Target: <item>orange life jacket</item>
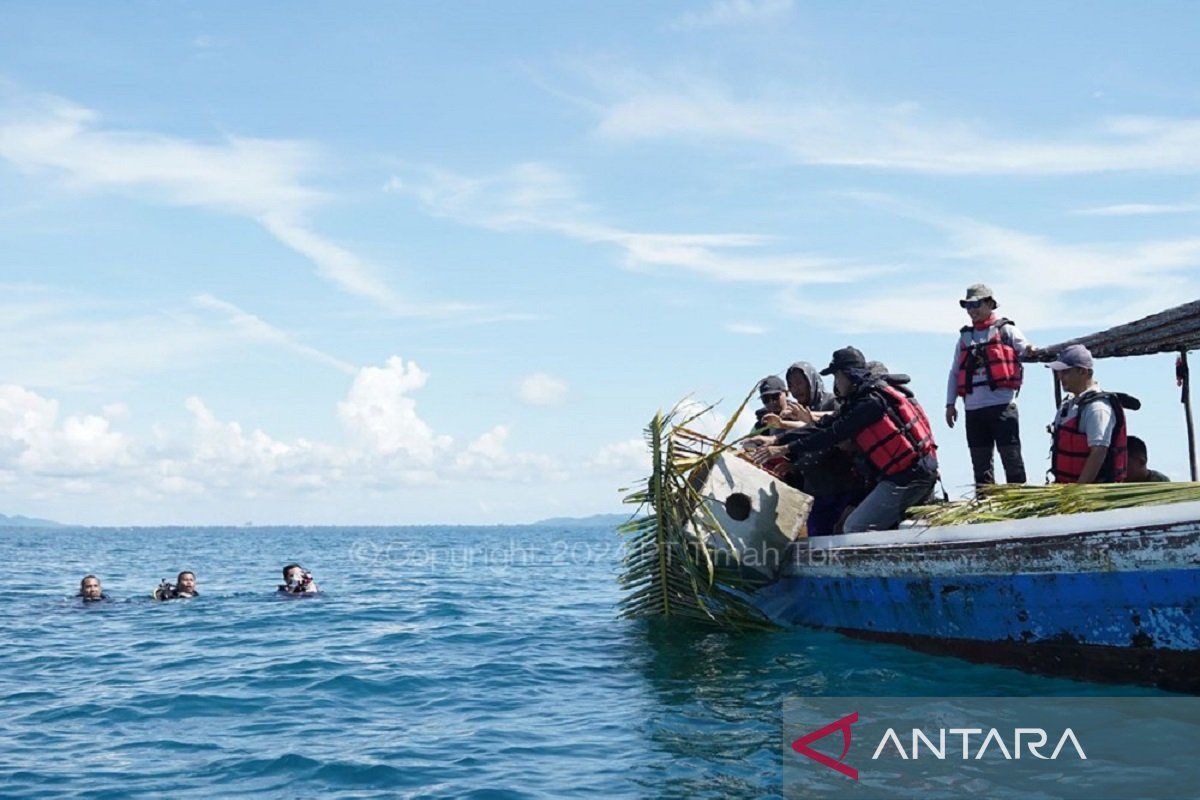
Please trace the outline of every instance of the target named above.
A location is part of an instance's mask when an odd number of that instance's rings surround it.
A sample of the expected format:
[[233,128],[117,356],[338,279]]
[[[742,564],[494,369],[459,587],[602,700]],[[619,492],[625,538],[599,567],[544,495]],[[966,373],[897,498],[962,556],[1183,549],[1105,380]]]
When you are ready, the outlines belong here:
[[985,384],[976,380],[975,373],[981,366],[985,369],[986,385],[993,390],[1006,389],[1019,390],[1022,384],[1023,369],[1014,346],[1001,335],[1004,325],[1014,325],[1008,318],[1001,318],[994,321],[987,329],[987,338],[979,343],[973,339],[974,326],[966,326],[961,329],[960,354],[957,370],[956,394],[963,398],[977,386]]
[[1052,433],[1051,470],[1056,483],[1075,483],[1079,480],[1090,452],[1087,435],[1080,428],[1084,408],[1092,402],[1106,400],[1112,408],[1114,416],[1114,427],[1107,455],[1103,464],[1095,479],[1096,483],[1110,483],[1125,482],[1127,474],[1127,428],[1122,394],[1108,392],[1097,392],[1088,395],[1078,402],[1078,410],[1075,416],[1062,423],[1058,421],[1062,414],[1057,416]]
[[914,466],[922,456],[936,453],[936,447],[930,423],[924,411],[914,399],[890,385],[882,385],[871,390],[884,398],[886,405],[885,411],[878,420],[855,434],[854,442],[873,468],[885,478],[894,476]]

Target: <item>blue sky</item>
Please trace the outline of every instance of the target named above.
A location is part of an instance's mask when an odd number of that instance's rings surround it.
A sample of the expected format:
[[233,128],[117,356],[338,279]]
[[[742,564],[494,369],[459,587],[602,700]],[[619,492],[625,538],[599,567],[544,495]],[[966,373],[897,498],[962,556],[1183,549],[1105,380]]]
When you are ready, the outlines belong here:
[[[640,427],[655,410],[688,395],[731,409],[756,379],[801,358],[818,364],[847,342],[913,377],[918,395],[938,418],[965,285],[985,280],[1034,343],[1050,343],[1197,298],[1200,284],[1200,57],[1200,15],[1191,3],[810,4],[785,0],[722,0],[692,3],[5,3],[0,6],[0,510],[91,524],[507,522],[618,509],[618,490],[641,472]],[[1186,478],[1182,414],[1169,356],[1100,364],[1101,382],[1143,397],[1130,426],[1149,441],[1154,466]],[[1035,367],[1021,399],[1027,465],[1042,473],[1052,406],[1049,377]],[[938,425],[944,475],[953,494],[970,482],[963,432]]]

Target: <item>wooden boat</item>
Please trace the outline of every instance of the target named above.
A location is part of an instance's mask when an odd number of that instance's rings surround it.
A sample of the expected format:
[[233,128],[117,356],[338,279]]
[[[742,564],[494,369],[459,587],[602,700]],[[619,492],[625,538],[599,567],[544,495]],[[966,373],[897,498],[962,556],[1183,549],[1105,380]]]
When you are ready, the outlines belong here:
[[1073,678],[1146,684],[1200,694],[1200,502],[1158,506],[969,525],[904,529],[797,540],[777,580],[752,595],[752,603],[776,623],[826,628],[859,638],[908,646],[920,650]]
[[[924,527],[815,538],[796,537],[797,519],[776,519],[777,535],[789,540],[786,558],[769,583],[743,597],[775,623],[825,628],[855,637],[1073,678],[1145,684],[1200,694],[1200,501],[1152,506],[988,523]],[[1194,481],[1196,466],[1186,355],[1200,343],[1200,305],[1198,301],[1116,328],[1042,349],[1037,358],[1049,361],[1067,344],[1084,343],[1097,358],[1177,351]],[[779,497],[781,484],[767,472],[738,470],[738,505],[747,497]],[[720,502],[721,485],[708,482],[705,502]],[[786,506],[804,512],[803,502]]]

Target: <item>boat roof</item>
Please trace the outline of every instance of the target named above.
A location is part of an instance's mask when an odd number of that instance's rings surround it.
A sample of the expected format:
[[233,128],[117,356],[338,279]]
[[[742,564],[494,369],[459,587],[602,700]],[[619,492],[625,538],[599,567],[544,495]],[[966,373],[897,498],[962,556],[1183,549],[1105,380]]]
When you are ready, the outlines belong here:
[[1062,349],[1073,344],[1082,344],[1097,358],[1135,356],[1200,349],[1200,299],[1113,328],[1040,348],[1031,360],[1047,362],[1053,360]]

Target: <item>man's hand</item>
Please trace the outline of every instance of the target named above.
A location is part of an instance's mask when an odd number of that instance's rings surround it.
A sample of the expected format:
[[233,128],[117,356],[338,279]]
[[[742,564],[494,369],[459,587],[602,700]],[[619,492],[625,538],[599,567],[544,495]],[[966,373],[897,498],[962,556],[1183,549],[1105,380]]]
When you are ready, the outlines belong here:
[[797,406],[794,419],[807,425],[812,423],[814,419],[811,409],[806,406]]
[[946,422],[949,428],[953,429],[958,418],[958,414],[956,405],[946,405],[945,418]]
[[787,452],[787,447],[782,445],[777,446],[764,446],[752,451],[751,458],[754,463],[760,466],[771,459],[784,456]]
[[775,428],[782,427],[782,420],[779,414],[770,413],[764,415],[761,419],[761,424],[766,427],[771,428]]
[[740,442],[745,449],[753,449],[775,444],[775,437],[767,435],[759,435],[745,438]]

